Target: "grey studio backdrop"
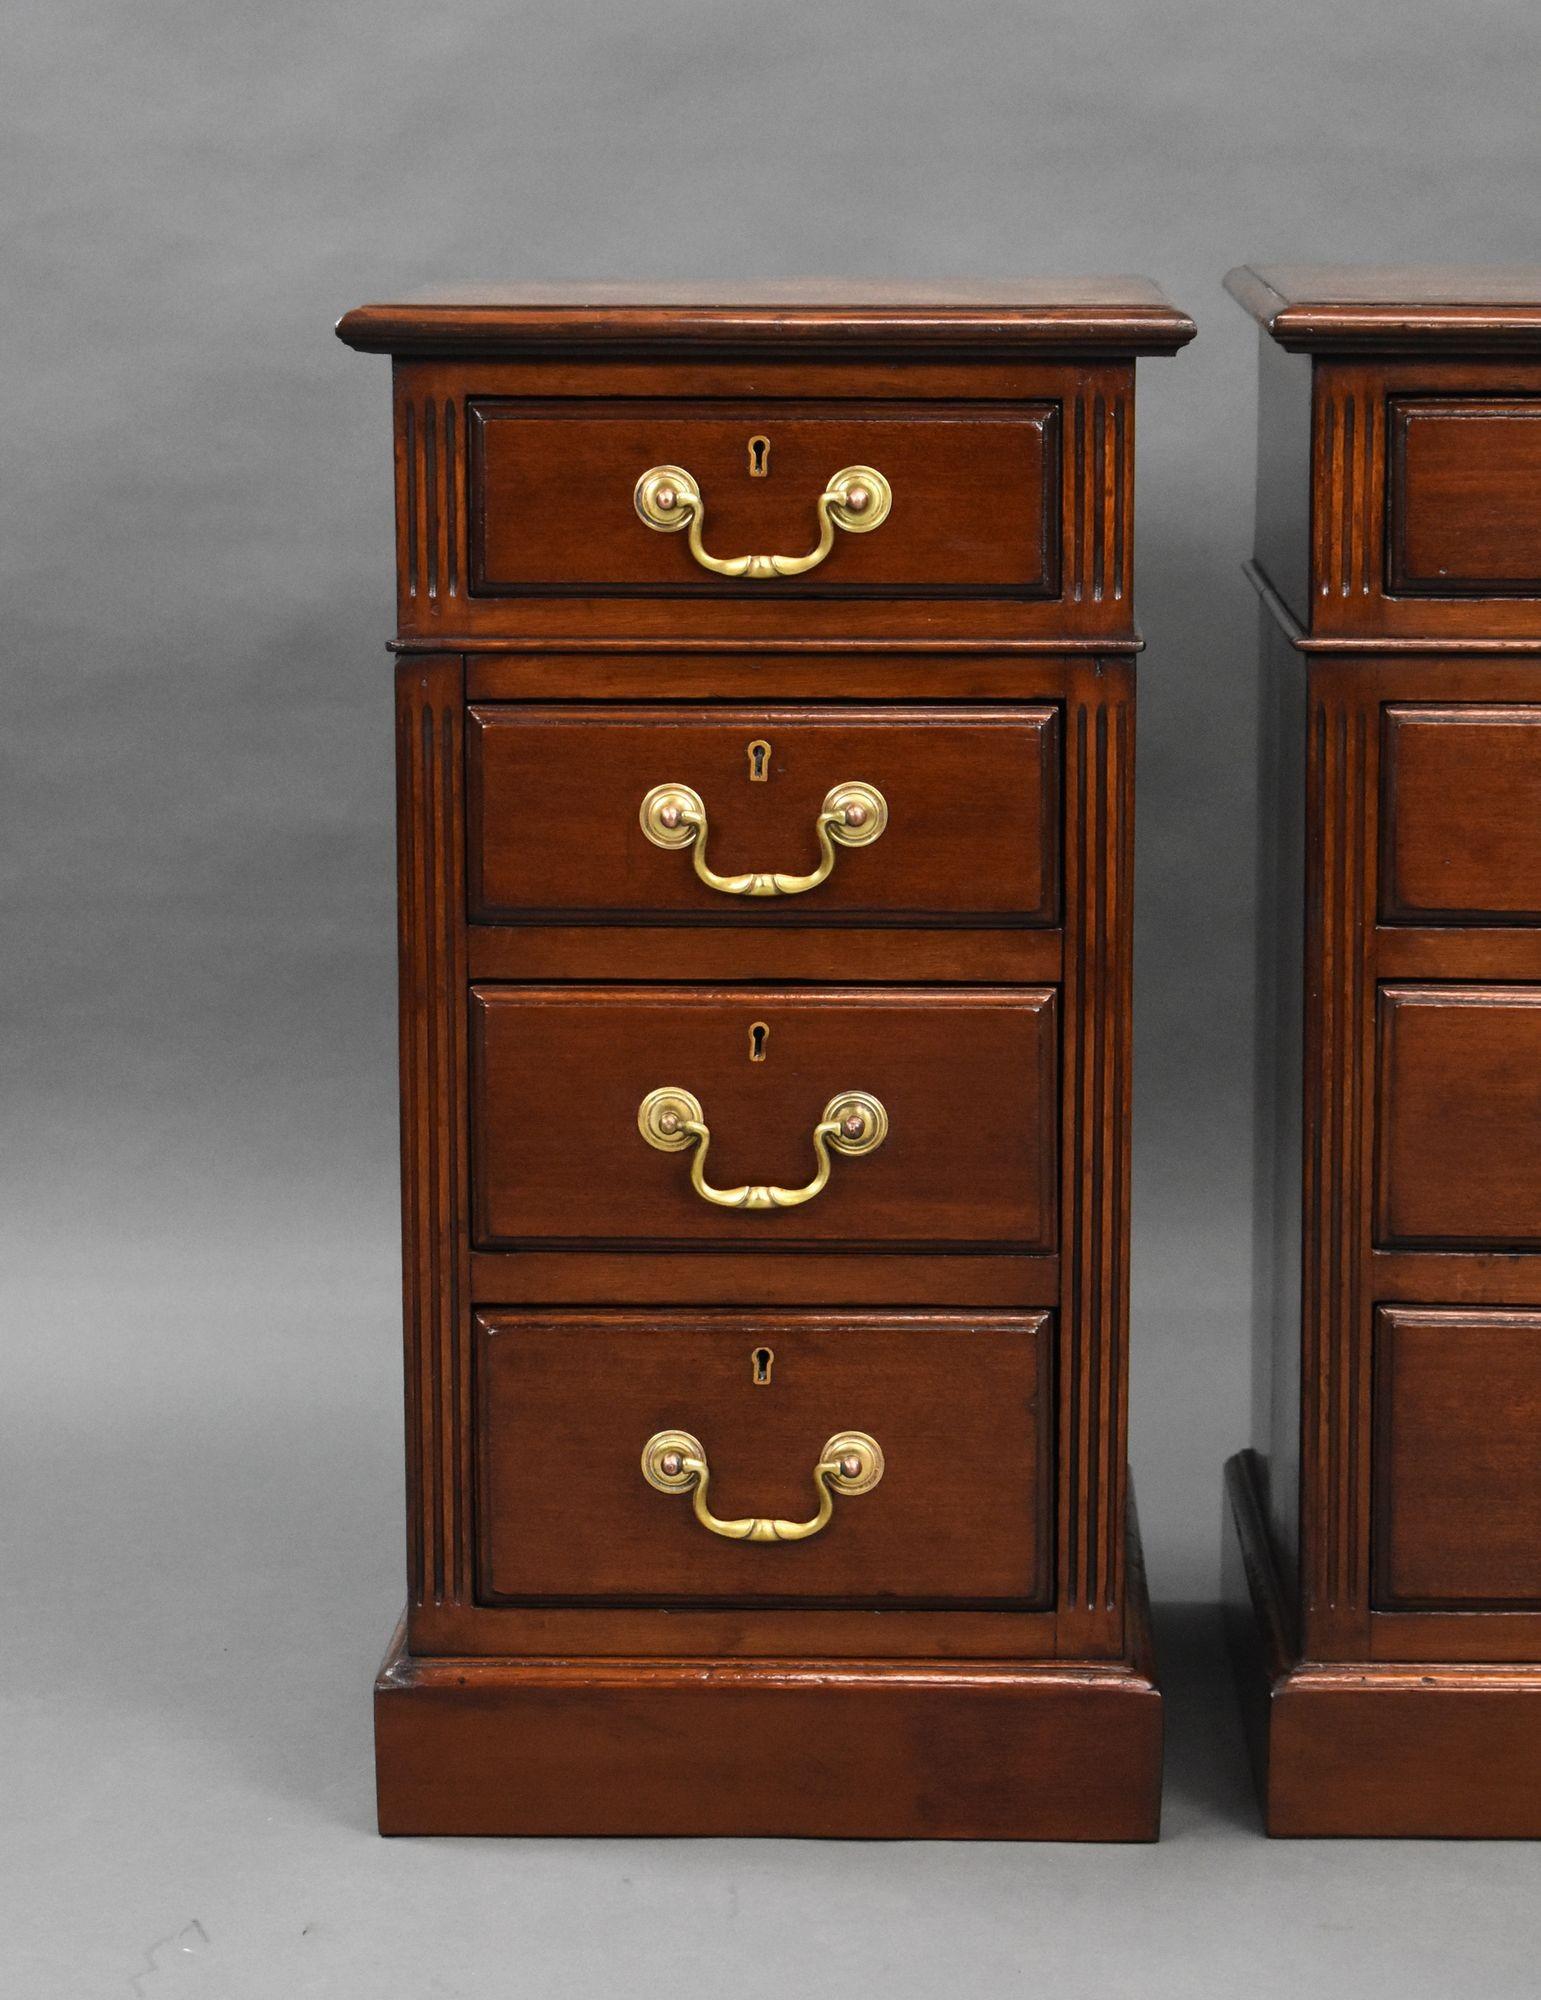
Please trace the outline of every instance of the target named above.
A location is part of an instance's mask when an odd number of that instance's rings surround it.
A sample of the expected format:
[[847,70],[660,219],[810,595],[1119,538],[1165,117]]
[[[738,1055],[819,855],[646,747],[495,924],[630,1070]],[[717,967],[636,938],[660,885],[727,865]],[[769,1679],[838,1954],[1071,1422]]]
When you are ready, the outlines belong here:
[[[1254,605],[1244,579],[1254,459],[1253,332],[1218,281],[1241,258],[1520,260],[1535,253],[1541,17],[1531,5],[1168,4],[683,0],[53,4],[16,10],[6,33],[3,440],[5,1181],[6,1871],[17,1891],[0,1926],[0,1990],[30,1999],[613,1993],[666,1983],[742,1994],[1060,1991],[1088,1994],[1529,1992],[1538,1858],[1523,1848],[1268,1846],[1256,1835],[1214,1620],[1221,1459],[1247,1435]],[[371,1830],[368,1682],[401,1595],[390,668],[391,538],[386,364],[343,351],[329,323],[357,301],[456,278],[987,274],[1146,271],[1200,321],[1194,348],[1141,368],[1138,540],[1141,664],[1133,1456],[1171,1692],[1167,1838],[1159,1850],[378,1842]]]

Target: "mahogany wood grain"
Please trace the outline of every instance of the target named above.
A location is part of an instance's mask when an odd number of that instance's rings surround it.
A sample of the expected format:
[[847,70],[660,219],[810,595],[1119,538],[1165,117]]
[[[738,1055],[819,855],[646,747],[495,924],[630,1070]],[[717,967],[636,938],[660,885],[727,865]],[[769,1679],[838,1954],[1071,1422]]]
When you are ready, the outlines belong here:
[[[632,491],[640,475],[661,464],[682,466],[698,481],[705,513],[704,546],[717,558],[772,552],[801,557],[818,541],[817,499],[835,475],[848,465],[872,466],[884,475],[896,496],[890,516],[868,534],[837,533],[833,549],[816,569],[775,583],[775,599],[877,594],[1046,596],[1058,593],[1060,446],[1058,404],[766,402],[703,405],[658,398],[640,402],[480,398],[468,400],[471,588],[481,596],[558,593],[766,598],[766,584],[711,575],[692,558],[685,534],[653,532],[637,515]],[[749,443],[766,439],[763,474],[751,471]]]
[[1540,1835],[1541,1607],[1534,1598],[1541,1429],[1528,1327],[1541,1317],[1541,873],[1531,770],[1541,657],[1541,536],[1531,411],[1541,405],[1541,274],[1263,269],[1227,281],[1264,325],[1264,370],[1255,576],[1264,604],[1266,673],[1290,700],[1266,699],[1264,849],[1275,856],[1262,905],[1261,1126],[1256,1451],[1230,1467],[1230,1620],[1269,1830],[1286,1833]]
[[1266,1831],[1276,1837],[1396,1837],[1521,1839],[1541,1837],[1541,1672],[1533,1661],[1441,1665],[1428,1657],[1414,1665],[1371,1661],[1301,1663],[1265,1520],[1255,1455],[1245,1451],[1228,1462],[1224,1562],[1226,1621]]
[[1384,1247],[1541,1247],[1541,987],[1387,985],[1379,990],[1378,1168],[1376,1194],[1376,1241]]
[[849,1248],[803,1249],[791,1256],[769,1257],[758,1247],[666,1251],[645,1244],[629,1249],[599,1250],[587,1245],[568,1250],[526,1248],[510,1251],[473,1251],[470,1260],[470,1294],[477,1303],[704,1306],[847,1306],[855,1304],[930,1307],[1010,1308],[1058,1305],[1062,1294],[1060,1258],[1051,1254]]
[[1153,1664],[1147,1591],[1130,1513],[1128,1656],[1118,1661],[776,1658],[569,1657],[415,1658],[397,1631],[375,1684],[379,1824],[384,1834],[716,1836],[1154,1840],[1159,1832],[1162,1720]]
[[[479,1247],[568,1242],[722,1246],[780,1256],[802,1245],[981,1245],[1048,1250],[1056,1244],[1057,1009],[1049,989],[479,988],[473,989],[473,1237]],[[690,1185],[690,1153],[653,1150],[638,1131],[638,1108],[650,1090],[679,1085],[700,1100],[711,1135],[707,1180],[718,1188],[767,1183],[795,1189],[811,1180],[815,1164],[811,1135],[829,1101],[843,1091],[868,1091],[885,1104],[891,1127],[880,1149],[861,1157],[835,1157],[829,1185],[808,1205],[777,1211],[729,1209],[708,1204]],[[754,1026],[767,1029],[763,1060],[750,1059]]]
[[1385,922],[1541,924],[1541,704],[1388,704],[1383,712],[1381,917]]
[[1493,1606],[1541,1610],[1541,1312],[1383,1308],[1376,1315],[1375,1549],[1376,1602],[1382,1608]]
[[[402,637],[451,647],[490,639],[822,647],[849,642],[1023,641],[1133,643],[1133,361],[1048,361],[1001,371],[958,362],[921,369],[674,360],[621,364],[588,358],[554,362],[492,358],[398,361],[395,371],[398,615]],[[631,496],[637,477],[655,463],[678,462],[691,408],[742,408],[745,425],[719,436],[724,478],[734,479],[723,522],[707,490],[709,553],[804,553],[816,540],[812,509],[825,480],[846,461],[811,460],[790,493],[774,442],[810,406],[863,412],[836,429],[855,446],[893,437],[896,501],[888,520],[868,535],[844,535],[823,566],[806,577],[747,582],[700,572],[677,535],[652,533],[636,517]],[[609,404],[632,415],[588,422],[546,418],[526,493],[509,458],[482,483],[472,409],[492,405],[504,413],[492,432],[516,432],[525,411],[594,410]],[[1007,432],[1040,439],[1043,451],[1003,453],[1001,407],[1039,414]],[[750,481],[745,447],[753,433],[772,437],[772,475]],[[541,549],[544,574],[499,575],[500,554],[516,569],[526,545]],[[717,534],[734,528],[781,535],[765,547],[720,545]],[[567,437],[577,489],[551,492]],[[955,543],[961,554],[960,582],[949,582]],[[922,451],[928,432],[951,442]],[[633,432],[640,462],[623,447]],[[629,581],[616,564],[638,565]]]
[[[513,704],[472,708],[467,721],[469,914],[483,921],[555,914],[587,919],[626,914],[715,921],[738,930],[838,920],[1055,923],[1059,906],[1060,711],[1045,703],[1007,708],[706,708],[662,705],[582,708]],[[686,784],[700,794],[709,816],[708,861],[719,874],[769,868],[799,874],[818,865],[815,825],[830,787],[854,779],[878,787],[888,806],[888,825],[872,846],[838,848],[834,873],[816,889],[793,898],[746,899],[717,892],[697,880],[689,850],[658,848],[642,832],[638,807],[658,783]],[[827,976],[861,961],[865,948],[843,944]],[[749,747],[768,744],[762,777],[755,781]]]
[[761,284],[538,282],[423,292],[401,302],[364,305],[342,316],[337,337],[363,352],[415,353],[600,350],[710,352],[714,346],[781,355],[790,350],[855,352],[867,367],[888,354],[1110,349],[1127,354],[1171,352],[1193,338],[1195,327],[1148,278],[1115,276],[1024,278],[925,285],[809,279]]
[[[924,289],[514,289],[359,310],[341,337],[393,355],[400,742],[409,1613],[376,1692],[381,1824],[386,1830],[1154,1838],[1162,1724],[1127,1474],[1133,701],[1134,356],[1176,348],[1193,328],[1141,280]],[[722,1506],[812,1508],[811,1453],[840,1421],[882,1432],[890,1470],[811,1542],[755,1549],[715,1538],[640,1477],[638,1424],[708,1430]],[[831,782],[866,777],[889,797],[889,827],[803,903],[721,903],[636,826],[641,793],[672,776],[707,798],[719,868],[809,869],[813,814]],[[894,510],[873,536],[840,535],[823,569],[756,587],[694,569],[681,538],[650,534],[631,509],[637,473],[674,458],[703,480],[712,552],[799,552],[813,543],[815,498],[838,460],[875,462],[894,482]],[[842,1159],[814,1204],[771,1214],[711,1209],[689,1190],[689,1157],[649,1150],[635,1127],[642,1093],[670,1081],[698,1092],[713,1130],[712,1181],[806,1181],[814,1120],[839,1088],[876,1091],[893,1120],[880,1152]],[[780,1390],[719,1372],[753,1325],[768,1327]],[[741,760],[753,736],[772,743],[770,783],[750,786]],[[748,478],[748,435],[771,439],[769,478]],[[549,1466],[566,1449],[580,1461],[563,1505]],[[765,1063],[748,1061],[754,1021],[770,1029]]]
[[764,921],[734,925],[637,923],[472,924],[467,935],[468,962],[472,981],[589,982],[621,977],[660,982],[675,980],[686,967],[693,978],[711,982],[792,980],[852,984],[1058,984],[1063,975],[1063,940],[1060,931],[1031,928],[960,929],[939,922],[920,929],[870,925],[813,926],[767,913]]
[[1402,594],[1504,596],[1541,596],[1541,396],[1505,399],[1466,396],[1397,398],[1389,406],[1391,500],[1388,525],[1388,590]]
[[[1048,1315],[970,1319],[713,1315],[561,1315],[480,1313],[477,1319],[480,1593],[487,1600],[910,1606],[1039,1606],[1051,1601],[1051,1353]],[[837,1498],[830,1524],[807,1541],[755,1545],[712,1535],[695,1520],[689,1497],[654,1491],[638,1465],[644,1443],[659,1430],[684,1430],[701,1439],[711,1471],[708,1501],[717,1517],[773,1516],[797,1522],[816,1512],[812,1470],[828,1437],[852,1428],[875,1437],[885,1458],[882,1480],[868,1493]]]

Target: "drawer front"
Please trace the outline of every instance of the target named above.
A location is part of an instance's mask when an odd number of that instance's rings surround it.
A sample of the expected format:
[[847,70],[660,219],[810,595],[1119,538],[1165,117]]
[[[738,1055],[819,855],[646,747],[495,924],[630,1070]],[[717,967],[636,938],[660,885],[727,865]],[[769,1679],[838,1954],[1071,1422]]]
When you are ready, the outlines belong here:
[[[769,1318],[723,1313],[689,1315],[485,1313],[476,1320],[479,1592],[482,1601],[593,1599],[630,1603],[1040,1606],[1050,1601],[1050,1316]],[[682,1470],[670,1491],[651,1485],[641,1469],[645,1446],[663,1433],[681,1433],[699,1445],[709,1478],[702,1505],[717,1522],[816,1522],[824,1499],[814,1471],[829,1440],[852,1431],[877,1443],[882,1476],[867,1485],[876,1457],[863,1459],[858,1491],[834,1490],[827,1522],[801,1539],[735,1539],[697,1519],[694,1475]]]
[[[1060,739],[1057,707],[1041,704],[998,710],[958,708],[810,709],[627,706],[592,710],[513,704],[474,708],[468,725],[468,891],[473,919],[646,917],[751,923],[856,919],[1055,923],[1059,907]],[[702,825],[669,827],[643,811],[648,798],[673,800],[681,787],[696,797]],[[845,819],[833,823],[832,867],[827,865],[818,830],[832,794]]]
[[1541,704],[1459,705],[1408,704],[1388,706],[1384,712],[1382,770],[1383,805],[1381,914],[1384,922],[1541,924]]
[[[473,1229],[480,1248],[580,1240],[652,1247],[698,1244],[775,1251],[800,1244],[1056,1247],[1057,1003],[1054,989],[739,989],[480,986],[472,989]],[[845,1110],[858,1127],[828,1143],[828,1185],[800,1205],[718,1206],[691,1185],[702,1147],[678,1119],[673,1130],[639,1127],[644,1101],[663,1091],[689,1094],[710,1137],[701,1175],[708,1189],[796,1192],[812,1184],[821,1160],[813,1135],[835,1101],[866,1092],[881,1110]]]
[[[471,585],[474,595],[662,595],[1052,597],[1059,591],[1059,435],[1056,403],[696,403],[636,398],[597,402],[485,397],[468,402]],[[801,573],[738,577],[713,572],[692,554],[690,524],[676,508],[673,528],[650,528],[635,503],[639,479],[660,466],[683,470],[699,490],[701,548],[719,562],[753,554],[803,558],[821,543],[820,496],[846,468],[872,468],[887,481],[892,505],[875,526],[836,527],[827,556]]]
[[1383,1246],[1536,1248],[1541,1242],[1541,986],[1387,985],[1378,993],[1379,1077],[1377,1189],[1377,1237]]
[[1393,397],[1389,403],[1390,492],[1387,589],[1394,594],[1440,596],[1478,595],[1527,597],[1541,595],[1541,397]]
[[1385,1609],[1448,1608],[1541,1609],[1541,1311],[1385,1309],[1377,1312],[1375,1339],[1376,1412],[1373,1493],[1376,1602]]

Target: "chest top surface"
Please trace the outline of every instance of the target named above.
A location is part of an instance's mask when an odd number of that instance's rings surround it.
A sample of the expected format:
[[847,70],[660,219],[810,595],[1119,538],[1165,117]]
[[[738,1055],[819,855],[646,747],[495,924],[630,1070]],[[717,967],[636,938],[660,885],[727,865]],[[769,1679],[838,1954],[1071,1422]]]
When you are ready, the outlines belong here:
[[1286,349],[1326,352],[1396,348],[1541,350],[1541,265],[1481,266],[1450,264],[1415,266],[1248,264],[1234,268],[1225,278],[1226,289]]
[[994,352],[1081,349],[1130,354],[1173,352],[1193,337],[1196,328],[1149,279],[1117,276],[968,281],[927,284],[815,279],[746,284],[696,282],[549,282],[449,288],[356,307],[338,322],[337,336],[356,350],[398,354],[516,353],[555,348],[666,349],[689,345],[749,349]]

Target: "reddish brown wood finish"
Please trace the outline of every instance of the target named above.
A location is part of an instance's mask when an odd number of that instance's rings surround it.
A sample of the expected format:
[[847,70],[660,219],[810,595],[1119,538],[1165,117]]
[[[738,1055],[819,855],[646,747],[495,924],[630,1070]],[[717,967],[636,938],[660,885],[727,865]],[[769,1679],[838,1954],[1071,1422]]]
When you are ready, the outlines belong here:
[[[469,914],[485,922],[556,916],[716,920],[740,931],[845,921],[1055,924],[1059,912],[1060,745],[1058,707],[694,708],[657,704],[585,710],[514,703],[473,708],[468,718]],[[700,883],[688,851],[660,849],[644,836],[637,809],[658,783],[686,784],[700,794],[709,815],[708,860],[719,874],[770,868],[798,874],[818,865],[815,825],[830,787],[854,779],[877,787],[889,808],[889,823],[873,846],[840,849],[833,875],[803,896],[744,900]],[[765,744],[763,778],[754,779],[751,746]]]
[[708,1836],[712,1835],[1152,1841],[1159,1832],[1162,1726],[1144,1584],[1131,1515],[1129,1659],[1118,1663],[920,1659],[681,1659],[627,1656],[581,1660],[542,1657],[428,1658],[412,1655],[398,1630],[376,1683],[375,1720],[380,1829],[384,1834]]
[[1380,294],[1366,273],[1238,273],[1231,286],[1291,355],[1270,358],[1263,414],[1257,554],[1269,637],[1261,936],[1257,1451],[1233,1468],[1229,1495],[1238,1550],[1232,1618],[1243,1684],[1255,1709],[1266,1820],[1276,1833],[1541,1833],[1534,1801],[1541,1694],[1541,1622],[1531,1590],[1539,1546],[1535,1478],[1541,1445],[1528,1326],[1541,1294],[1541,941],[1530,773],[1541,648],[1541,583],[1531,586],[1530,398],[1541,392],[1541,291],[1510,275],[1402,274]]
[[[697,480],[706,510],[706,552],[720,558],[755,552],[801,556],[819,540],[815,501],[840,469],[863,464],[881,471],[900,498],[888,520],[868,535],[841,534],[818,568],[774,585],[775,602],[810,596],[1044,596],[1058,593],[1060,451],[1056,403],[903,404],[756,402],[727,406],[630,399],[595,403],[511,397],[468,401],[471,580],[480,596],[569,593],[595,598],[651,595],[765,599],[765,584],[714,577],[695,563],[683,534],[653,532],[638,518],[631,495],[638,477],[660,464],[679,464]],[[750,440],[764,438],[763,471],[752,470]]]
[[[473,1239],[477,1247],[581,1240],[671,1248],[690,1243],[777,1255],[808,1244],[1052,1250],[1056,1239],[1057,996],[1048,989],[768,989],[475,987],[471,994],[473,1053]],[[655,1151],[638,1132],[638,1107],[651,1090],[677,1084],[697,1096],[711,1134],[706,1179],[717,1188],[770,1183],[794,1190],[811,1180],[816,1164],[810,1136],[831,1099],[855,1089],[877,1095],[890,1116],[889,1136],[871,1155],[835,1158],[828,1188],[807,1206],[771,1211],[712,1207],[692,1190],[690,1153]],[[763,1030],[763,1058],[753,1061],[754,1029]]]
[[1377,1247],[1536,1248],[1541,1245],[1541,987],[1380,985],[1379,992],[1378,1157],[1376,1203]]
[[[889,1608],[955,1605],[1041,1607],[1051,1599],[1051,1357],[1049,1317],[770,1318],[747,1315],[552,1315],[478,1314],[480,1580],[488,1600],[598,1600],[621,1604],[832,1604]],[[711,1469],[710,1506],[719,1517],[772,1516],[798,1521],[815,1513],[811,1469],[832,1432],[855,1428],[877,1438],[886,1468],[872,1492],[838,1499],[830,1526],[806,1544],[754,1545],[713,1536],[695,1520],[688,1497],[661,1495],[645,1482],[638,1463],[644,1442],[660,1430],[685,1430],[702,1440]],[[596,1371],[608,1385],[603,1399],[590,1394]]]
[[1381,1308],[1376,1319],[1375,1540],[1373,1562],[1378,1608],[1498,1607],[1541,1610],[1541,1313]]
[[[408,1454],[409,1616],[377,1691],[381,1825],[388,1831],[748,1832],[1149,1839],[1157,1823],[1160,1731],[1126,1473],[1133,731],[1133,357],[1178,346],[1193,329],[1147,286],[910,296],[490,295],[349,314],[342,337],[395,354]],[[704,485],[713,553],[798,552],[812,544],[816,495],[839,464],[865,458],[894,481],[893,513],[871,537],[841,535],[822,570],[754,585],[714,577],[636,518],[631,488],[651,462],[685,462]],[[719,1512],[810,1514],[814,1455],[838,1428],[869,1429],[888,1454],[884,1479],[803,1542],[747,1544],[716,1537],[640,1475],[645,1438],[676,1425],[703,1437]],[[671,1083],[696,1092],[712,1129],[711,1182],[803,1184],[823,1104],[842,1088],[875,1091],[891,1118],[881,1150],[843,1159],[816,1201],[787,1211],[723,1211],[692,1193],[689,1155],[650,1150],[635,1123],[644,1092]],[[707,801],[716,869],[811,870],[823,794],[854,779],[884,791],[889,824],[806,897],[725,898],[641,834],[640,799],[655,783],[687,782]],[[749,477],[750,435],[770,438],[770,476]],[[775,1351],[770,1383],[748,1379],[758,1345]],[[746,764],[752,740],[770,744],[763,784]]]
[[1470,925],[1497,923],[1541,926],[1541,704],[1388,704],[1383,711],[1381,917],[1383,922]]

